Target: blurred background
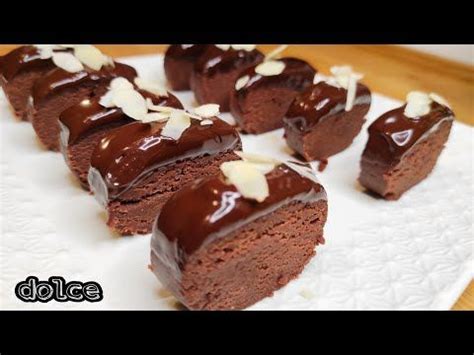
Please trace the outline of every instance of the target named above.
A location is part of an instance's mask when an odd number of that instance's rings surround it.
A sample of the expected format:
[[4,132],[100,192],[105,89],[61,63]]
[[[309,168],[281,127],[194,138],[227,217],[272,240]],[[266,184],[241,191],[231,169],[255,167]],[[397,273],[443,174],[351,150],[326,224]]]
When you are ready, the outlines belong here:
[[474,66],[474,45],[404,45],[404,47],[438,56],[455,61],[456,61]]

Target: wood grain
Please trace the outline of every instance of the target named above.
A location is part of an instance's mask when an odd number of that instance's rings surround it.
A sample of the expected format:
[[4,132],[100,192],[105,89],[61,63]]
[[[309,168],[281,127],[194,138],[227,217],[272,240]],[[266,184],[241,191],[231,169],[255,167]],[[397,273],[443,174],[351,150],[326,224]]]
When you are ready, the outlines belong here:
[[[474,67],[440,58],[427,54],[414,51],[410,49],[388,45],[295,45],[288,48],[284,55],[299,57],[306,60],[315,66],[321,72],[327,74],[331,65],[351,64],[355,70],[365,74],[364,81],[372,90],[397,99],[403,100],[408,92],[412,90],[419,90],[438,93],[449,101],[456,115],[457,120],[474,126]],[[104,52],[114,57],[160,53],[165,50],[166,45],[98,45]],[[454,310],[474,310],[474,281],[472,281],[453,307]],[[5,54],[17,46],[15,45],[0,45],[0,55]],[[265,53],[275,46],[265,46],[260,46]]]

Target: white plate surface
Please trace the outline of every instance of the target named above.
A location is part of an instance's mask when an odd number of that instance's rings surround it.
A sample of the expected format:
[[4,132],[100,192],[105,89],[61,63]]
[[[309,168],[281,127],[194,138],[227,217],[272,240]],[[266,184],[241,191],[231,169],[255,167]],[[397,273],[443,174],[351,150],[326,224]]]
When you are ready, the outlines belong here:
[[[367,138],[366,126],[384,111],[399,106],[399,102],[374,93],[368,121],[351,147],[331,159],[326,170],[319,176],[329,195],[329,215],[325,230],[326,244],[318,248],[317,254],[298,278],[268,298],[254,305],[251,309],[449,309],[473,277],[473,128],[456,122],[453,126],[449,141],[432,174],[424,181],[405,194],[399,201],[391,202],[373,198],[362,192],[356,181],[359,170],[359,160]],[[30,124],[14,120],[2,92],[0,96],[0,177],[1,224],[0,259],[0,308],[5,309],[56,309],[60,308],[99,309],[176,309],[176,301],[159,283],[148,269],[150,236],[121,238],[112,234],[105,225],[105,213],[92,196],[82,190],[72,176],[60,155],[42,149]],[[53,275],[63,276],[67,280],[98,281],[104,289],[104,300],[99,303],[22,303],[14,295],[14,286],[31,274],[44,280]],[[261,136],[243,136],[244,149],[280,155],[288,155],[281,129]],[[161,55],[129,58],[122,61],[135,66],[143,76],[163,80]],[[186,106],[193,105],[192,93],[177,94]]]

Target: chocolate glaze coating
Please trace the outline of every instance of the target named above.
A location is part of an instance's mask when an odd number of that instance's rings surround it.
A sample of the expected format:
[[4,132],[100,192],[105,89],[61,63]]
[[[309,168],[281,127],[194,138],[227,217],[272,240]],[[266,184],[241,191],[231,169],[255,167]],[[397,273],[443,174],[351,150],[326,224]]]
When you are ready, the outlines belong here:
[[62,90],[73,87],[80,84],[93,83],[99,83],[105,81],[109,81],[113,78],[118,77],[124,77],[132,82],[137,75],[136,70],[132,67],[125,64],[115,62],[114,66],[107,65],[102,67],[99,71],[96,71],[86,67],[84,70],[73,73],[68,72],[60,68],[56,68],[51,71],[45,76],[36,82],[33,88],[32,96],[35,104],[45,98],[52,94],[58,93]]
[[[325,82],[320,82],[313,85],[296,97],[289,109],[284,120],[286,124],[302,132],[307,132],[313,128],[317,123],[331,116],[344,111],[347,97],[347,90],[343,88],[338,88],[330,85]],[[364,85],[358,82],[353,107],[360,105],[366,105],[368,112],[371,102],[371,95],[370,90]]]
[[442,123],[447,120],[454,120],[454,113],[447,107],[432,101],[430,113],[415,119],[405,116],[404,112],[406,105],[385,113],[372,123],[369,128],[369,138],[365,149],[363,153],[363,159],[376,162],[382,166],[388,167],[396,165],[407,151],[414,145]]
[[293,201],[312,202],[327,198],[325,189],[320,185],[304,177],[283,165],[276,168],[279,172],[266,174],[269,187],[269,195],[262,203],[242,197],[234,186],[226,184],[223,176],[197,180],[192,184],[183,188],[172,196],[164,206],[155,223],[151,244],[154,251],[164,262],[173,268],[179,277],[179,268],[191,254],[202,246],[226,235],[246,224],[275,210]]
[[242,70],[246,68],[262,61],[264,57],[262,53],[256,49],[251,51],[241,50],[236,50],[232,48],[227,50],[223,50],[211,44],[206,50],[197,60],[194,66],[194,74],[210,76],[233,70]]
[[[63,146],[75,143],[90,132],[108,124],[123,121],[123,124],[134,122],[135,120],[125,115],[121,109],[116,107],[107,108],[99,105],[100,97],[95,97],[73,106],[67,109],[61,114],[59,119],[61,127],[61,138]],[[146,98],[150,98],[154,105],[167,106],[182,109],[183,107],[180,101],[174,95],[170,94],[167,96],[157,96],[149,92],[142,90],[137,90]]]
[[236,97],[239,101],[247,95],[250,90],[269,87],[283,87],[298,91],[300,91],[309,86],[312,82],[317,70],[305,61],[297,58],[288,57],[279,59],[277,59],[285,64],[285,68],[281,74],[270,76],[264,76],[255,72],[256,65],[243,71],[239,74],[239,78],[249,75],[249,80],[241,89],[237,90],[234,89]]
[[206,155],[212,155],[233,149],[240,143],[239,135],[232,126],[215,117],[213,125],[201,126],[199,121],[192,119],[192,124],[177,141],[161,135],[161,131],[166,123],[154,123],[150,124],[135,122],[118,128],[109,133],[98,145],[92,155],[89,176],[89,183],[97,198],[101,203],[105,204],[109,201],[117,198],[121,194],[131,188],[159,168],[187,158],[194,158]]
[[190,79],[193,69],[195,61],[199,58],[210,45],[182,45],[176,44],[174,45],[170,45],[167,49],[164,58],[164,68],[167,79],[173,90],[190,90]]
[[2,57],[0,71],[4,81],[7,82],[14,78],[19,73],[25,70],[50,66],[54,69],[54,64],[50,58],[46,59],[41,59],[39,50],[34,46],[22,46],[13,50],[4,56]]
[[[229,108],[229,96],[235,82],[241,71],[246,69],[263,61],[264,57],[262,53],[255,49],[251,51],[241,50],[235,50],[231,48],[227,50],[223,50],[215,46],[209,46],[203,54],[196,60],[190,82],[191,88],[194,92],[196,99],[200,104],[211,103],[218,103],[221,107],[221,112],[226,112]],[[209,86],[212,79],[212,87]]]

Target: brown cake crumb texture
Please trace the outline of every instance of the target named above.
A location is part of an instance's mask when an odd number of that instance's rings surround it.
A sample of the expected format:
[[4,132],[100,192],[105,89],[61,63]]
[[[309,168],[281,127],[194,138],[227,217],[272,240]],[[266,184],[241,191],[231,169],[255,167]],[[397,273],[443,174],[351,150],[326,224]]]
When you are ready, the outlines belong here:
[[217,75],[210,76],[210,77],[197,74],[192,74],[190,84],[191,82],[191,88],[195,94],[196,100],[200,104],[215,103],[220,105],[220,112],[229,112],[230,93],[238,76],[239,71],[233,70],[227,73],[221,73]]
[[[263,133],[283,127],[283,123],[282,119],[288,110],[291,103],[298,93],[297,91],[282,87],[265,88],[249,91],[241,104],[235,103],[236,106],[240,106],[240,110],[242,111],[242,115],[234,115],[239,118],[239,123],[245,132],[256,134],[257,133]],[[233,96],[231,100],[236,100]]]
[[32,88],[36,80],[43,76],[47,72],[52,68],[47,68],[43,69],[40,69],[25,71],[18,74],[7,83],[2,86],[8,99],[15,112],[15,115],[22,120],[28,120],[28,118],[26,110],[29,98],[31,94]]
[[379,163],[367,161],[363,156],[361,163],[362,170],[359,180],[363,186],[389,200],[398,200],[403,193],[427,177],[433,169],[442,150],[449,136],[452,121],[444,121],[438,128],[438,129],[425,138],[420,141],[411,148],[394,168],[386,170]]
[[[116,199],[110,202],[107,209],[109,215],[107,224],[113,229],[122,235],[141,234],[151,233],[152,225],[163,205],[172,194],[187,184],[198,178],[212,176],[219,173],[221,164],[226,161],[236,160],[240,158],[234,154],[233,150],[214,155],[191,159],[187,159],[174,163],[161,169],[156,170],[136,186],[125,192]],[[241,148],[237,147],[234,149],[238,150]]]
[[[212,310],[243,309],[272,294],[276,290],[282,287],[301,273],[304,267],[315,254],[315,246],[324,243],[323,230],[327,214],[327,202],[322,200],[312,203],[293,202],[253,221],[222,238],[203,247],[192,255],[182,270],[180,290],[171,290],[187,308],[195,310]],[[169,269],[152,253],[151,257],[153,268],[164,278],[170,278]],[[167,283],[176,286],[176,282]]]
[[364,113],[367,109],[365,105],[361,105],[353,108],[350,112],[343,111],[320,121],[307,133],[301,132],[292,126],[287,124],[285,127],[285,137],[289,146],[300,154],[308,161],[318,160],[323,161],[329,157],[342,151],[351,145],[354,139],[360,131],[365,121]]

